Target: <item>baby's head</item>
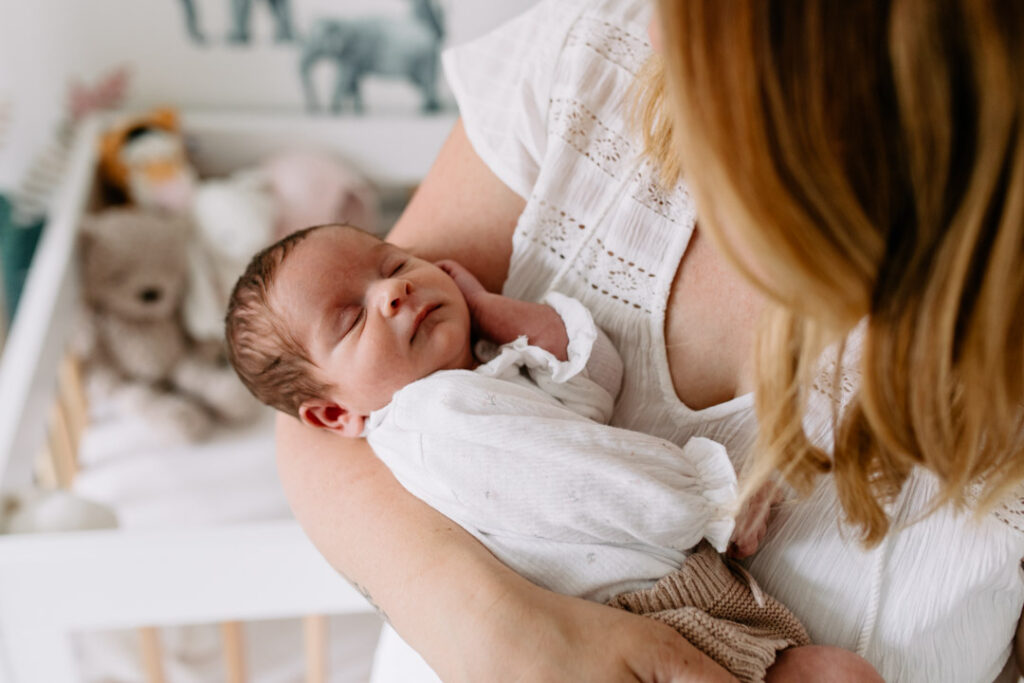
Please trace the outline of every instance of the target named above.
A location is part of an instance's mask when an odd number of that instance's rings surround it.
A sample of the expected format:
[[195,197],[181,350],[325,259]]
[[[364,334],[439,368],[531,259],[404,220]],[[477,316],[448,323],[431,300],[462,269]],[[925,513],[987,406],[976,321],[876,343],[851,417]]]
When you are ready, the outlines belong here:
[[386,405],[396,390],[437,370],[471,367],[470,317],[465,300],[453,279],[438,267],[358,229],[342,225],[316,226],[288,236],[257,254],[234,288],[225,321],[229,358],[243,382],[258,399],[313,426],[327,428],[348,436],[358,436],[369,413]]

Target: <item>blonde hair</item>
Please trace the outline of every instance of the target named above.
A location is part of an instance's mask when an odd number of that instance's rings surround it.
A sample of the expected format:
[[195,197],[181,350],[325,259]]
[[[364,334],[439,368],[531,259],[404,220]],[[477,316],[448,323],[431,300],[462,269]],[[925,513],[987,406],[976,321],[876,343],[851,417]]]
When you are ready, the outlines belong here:
[[[935,505],[951,502],[985,511],[1024,480],[1024,48],[1024,3],[972,0],[904,0],[851,2],[774,0],[660,0],[665,51],[644,69],[639,110],[646,145],[670,185],[685,170],[705,227],[722,251],[773,301],[758,337],[757,411],[760,424],[755,480],[776,468],[805,493],[820,473],[831,470],[847,520],[861,529],[865,544],[876,544],[890,528],[883,504],[897,496],[914,465],[925,466],[942,481]],[[801,423],[824,348],[839,342],[866,316],[859,391],[845,410],[834,415],[836,434],[832,458],[809,442]]]

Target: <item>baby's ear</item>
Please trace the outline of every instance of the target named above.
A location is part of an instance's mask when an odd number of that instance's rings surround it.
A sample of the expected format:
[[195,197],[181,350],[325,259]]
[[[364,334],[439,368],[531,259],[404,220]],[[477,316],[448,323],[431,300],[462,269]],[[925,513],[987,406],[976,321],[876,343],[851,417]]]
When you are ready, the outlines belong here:
[[351,411],[329,400],[313,399],[304,402],[298,410],[300,419],[304,424],[319,428],[327,429],[345,437],[354,438],[361,436],[364,424],[367,416]]

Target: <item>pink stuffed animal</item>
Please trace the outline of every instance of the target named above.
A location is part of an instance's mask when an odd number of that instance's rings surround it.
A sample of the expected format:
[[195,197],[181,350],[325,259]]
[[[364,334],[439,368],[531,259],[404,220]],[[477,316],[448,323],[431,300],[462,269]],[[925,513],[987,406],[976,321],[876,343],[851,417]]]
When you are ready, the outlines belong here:
[[265,178],[277,200],[277,221],[275,233],[278,238],[308,226],[333,222],[345,222],[371,232],[377,230],[378,202],[376,194],[367,182],[329,155],[309,152],[287,152],[268,158],[261,166]]

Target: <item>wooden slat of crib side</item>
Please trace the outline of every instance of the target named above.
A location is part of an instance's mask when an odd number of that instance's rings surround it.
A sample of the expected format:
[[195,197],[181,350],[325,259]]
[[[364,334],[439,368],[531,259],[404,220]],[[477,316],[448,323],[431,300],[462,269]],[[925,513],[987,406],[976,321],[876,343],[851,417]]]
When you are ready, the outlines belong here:
[[83,433],[88,424],[88,404],[83,381],[81,363],[77,357],[71,353],[66,353],[63,358],[58,373],[58,382],[60,399],[65,408],[70,430],[73,436],[76,453]]
[[244,683],[246,679],[246,669],[244,653],[243,623],[236,621],[229,621],[220,623],[220,628],[226,679],[226,683]]
[[327,617],[322,615],[306,615],[303,620],[306,667],[306,683],[327,683],[327,644],[328,622]]
[[52,406],[50,426],[50,452],[53,462],[57,486],[63,489],[70,489],[74,478],[78,472],[77,453],[78,439],[69,421],[64,403],[59,395]]
[[140,627],[138,631],[140,638],[140,647],[143,671],[145,676],[146,683],[165,683],[162,649],[160,642],[158,629],[151,627]]

